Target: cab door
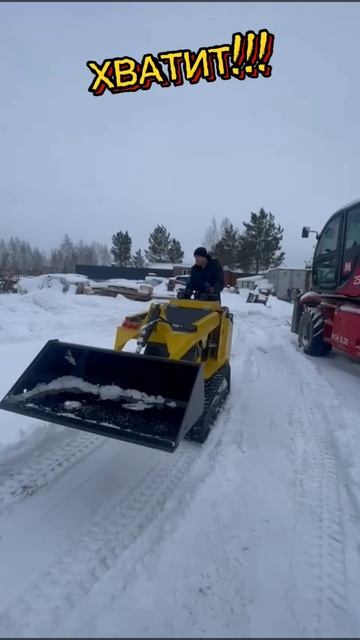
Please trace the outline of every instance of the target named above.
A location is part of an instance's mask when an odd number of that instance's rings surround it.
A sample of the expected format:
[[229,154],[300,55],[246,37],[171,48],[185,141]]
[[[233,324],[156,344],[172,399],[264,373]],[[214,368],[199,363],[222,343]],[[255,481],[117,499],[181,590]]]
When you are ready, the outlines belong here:
[[313,265],[313,284],[315,289],[319,291],[334,291],[339,287],[341,268],[340,264],[341,260],[341,249],[344,218],[344,210],[333,215],[327,223],[320,235],[314,256]]
[[360,256],[360,204],[358,204],[348,210],[346,214],[345,230],[344,237],[342,258],[341,263],[340,282],[340,286],[344,285],[353,273],[356,265],[358,264]]

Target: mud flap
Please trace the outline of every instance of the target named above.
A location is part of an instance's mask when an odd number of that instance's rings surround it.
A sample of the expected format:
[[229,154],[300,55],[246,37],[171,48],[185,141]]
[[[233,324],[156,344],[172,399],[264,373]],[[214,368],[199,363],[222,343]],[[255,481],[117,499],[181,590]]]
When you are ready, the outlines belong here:
[[172,361],[166,358],[154,357],[50,340],[43,348],[0,403],[0,408],[34,418],[95,433],[100,435],[171,452],[175,450],[186,434],[199,418],[204,410],[204,379],[201,365],[192,362]]
[[303,306],[300,302],[300,300],[298,296],[294,301],[293,308],[293,310],[291,322],[291,332],[297,334],[299,333],[300,320],[303,310]]

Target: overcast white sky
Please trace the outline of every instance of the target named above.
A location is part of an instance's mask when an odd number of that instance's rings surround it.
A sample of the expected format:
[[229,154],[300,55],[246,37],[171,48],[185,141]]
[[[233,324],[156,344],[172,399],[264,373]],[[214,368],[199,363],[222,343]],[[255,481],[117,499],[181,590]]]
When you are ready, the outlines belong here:
[[[312,253],[313,241],[300,239],[301,229],[305,223],[319,229],[334,210],[359,196],[360,88],[359,41],[360,7],[358,3],[42,3],[0,3],[0,61],[1,83],[0,120],[0,237],[20,236],[45,249],[56,246],[65,233],[76,240],[105,242],[110,246],[113,232],[127,229],[133,239],[133,250],[147,246],[148,235],[157,223],[165,225],[181,242],[189,260],[194,247],[202,243],[204,232],[214,214],[219,221],[226,215],[238,227],[263,205],[285,228],[283,246],[288,266],[301,266]],[[202,46],[230,43],[232,33],[265,28],[276,35],[271,78],[207,82],[164,89],[154,85],[150,91],[93,97],[87,90],[93,78],[85,62],[128,55],[141,60],[142,54],[186,48],[197,50]]]

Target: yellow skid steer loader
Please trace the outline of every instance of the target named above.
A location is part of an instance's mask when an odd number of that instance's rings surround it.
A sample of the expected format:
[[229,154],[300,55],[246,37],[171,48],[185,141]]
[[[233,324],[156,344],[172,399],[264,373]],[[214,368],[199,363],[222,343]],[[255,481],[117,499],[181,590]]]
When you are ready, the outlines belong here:
[[[204,443],[217,414],[230,390],[230,356],[233,322],[232,314],[216,300],[185,300],[175,299],[168,302],[151,304],[147,312],[127,317],[117,330],[114,350],[49,340],[0,403],[0,408],[34,418],[87,431],[101,435],[171,452],[175,451],[181,441],[185,438]],[[136,341],[136,352],[123,351],[129,340]]]

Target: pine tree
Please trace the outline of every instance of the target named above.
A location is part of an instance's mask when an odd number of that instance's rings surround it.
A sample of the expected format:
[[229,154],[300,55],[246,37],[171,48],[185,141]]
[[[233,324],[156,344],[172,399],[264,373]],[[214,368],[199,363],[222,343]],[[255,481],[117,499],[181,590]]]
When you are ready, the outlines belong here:
[[112,236],[112,244],[111,253],[113,257],[114,264],[118,266],[129,266],[131,263],[131,251],[132,241],[127,230],[124,232],[120,231]]
[[133,266],[137,268],[143,268],[145,265],[145,259],[142,253],[142,249],[138,249],[135,254],[132,261]]
[[250,222],[243,222],[245,229],[245,233],[241,235],[240,242],[240,264],[243,269],[253,271],[257,274],[270,268],[276,267],[281,265],[285,257],[285,253],[281,251],[281,242],[283,238],[283,229],[280,225],[275,223],[275,219],[273,214],[261,208],[258,213],[251,212],[251,217]]
[[149,238],[148,249],[145,254],[150,263],[165,263],[169,261],[170,235],[166,228],[162,225],[157,225],[150,235]]
[[182,264],[183,259],[184,257],[184,253],[181,246],[180,242],[174,238],[173,238],[170,243],[168,254],[168,258],[170,263],[175,264]]
[[222,231],[220,239],[215,246],[213,251],[214,255],[222,265],[228,267],[229,269],[233,269],[237,267],[239,262],[239,251],[240,241],[239,232],[228,219],[224,219],[222,225]]
[[219,231],[220,239],[224,236],[225,231],[230,227],[233,225],[228,217],[224,217],[221,222],[219,227]]

